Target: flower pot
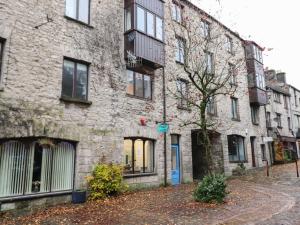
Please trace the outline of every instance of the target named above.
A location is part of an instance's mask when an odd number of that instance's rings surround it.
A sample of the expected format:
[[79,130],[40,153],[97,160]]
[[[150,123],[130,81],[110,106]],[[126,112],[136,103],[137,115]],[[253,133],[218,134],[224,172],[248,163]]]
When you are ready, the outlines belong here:
[[84,190],[75,190],[77,191],[73,191],[72,194],[72,203],[77,204],[83,203],[86,202],[86,191]]

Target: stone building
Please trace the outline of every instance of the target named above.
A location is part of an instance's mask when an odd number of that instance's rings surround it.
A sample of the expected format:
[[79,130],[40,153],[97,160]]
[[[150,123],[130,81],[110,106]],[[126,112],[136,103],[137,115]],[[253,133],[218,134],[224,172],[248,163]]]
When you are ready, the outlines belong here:
[[[249,50],[246,60],[244,51],[247,46],[257,45],[251,42],[247,42],[215,19],[188,1],[182,0],[174,4],[172,0],[96,1],[59,0],[51,1],[0,1],[0,113],[0,200],[1,210],[47,205],[69,200],[72,190],[86,188],[85,178],[92,170],[96,163],[119,163],[124,165],[124,179],[130,184],[158,185],[166,181],[174,184],[191,181],[195,178],[203,176],[200,148],[197,141],[197,126],[181,126],[182,119],[187,120],[193,116],[192,112],[185,107],[184,101],[172,98],[171,89],[180,87],[181,94],[185,93],[189,84],[185,81],[186,74],[182,69],[181,61],[184,56],[181,45],[173,29],[178,29],[186,23],[201,24],[204,37],[209,34],[211,27],[217,27],[225,46],[221,54],[225,57],[231,54],[233,58],[243,58],[247,63],[236,74],[236,91],[233,96],[217,96],[209,112],[220,122],[214,138],[214,148],[216,168],[229,176],[238,163],[244,163],[247,168],[259,167],[264,165],[263,159],[269,157],[266,139],[265,115],[262,107],[264,103],[249,97],[249,89],[256,89],[258,81],[250,85],[249,76],[253,76],[248,63],[255,58],[255,52]],[[166,121],[169,125],[168,133],[164,134],[158,131],[158,124],[162,128]],[[180,72],[177,82],[167,79],[175,71]],[[207,63],[212,66],[215,57],[211,56]],[[255,107],[255,115],[251,115],[251,107]],[[264,94],[263,85],[257,93]]]
[[272,162],[282,162],[289,158],[291,159],[293,154],[297,155],[297,148],[295,131],[296,125],[294,121],[293,111],[297,111],[296,110],[294,99],[291,95],[290,90],[290,86],[286,82],[286,74],[281,72],[277,72],[274,70],[265,71],[266,75],[267,87],[269,101],[266,108],[266,112],[267,124],[269,136],[273,137],[274,140],[272,144]]
[[300,119],[300,90],[291,85],[289,85],[290,92],[291,98],[290,96],[290,101],[292,117],[292,123],[293,135],[296,136],[297,142],[298,155],[299,157],[300,141]]

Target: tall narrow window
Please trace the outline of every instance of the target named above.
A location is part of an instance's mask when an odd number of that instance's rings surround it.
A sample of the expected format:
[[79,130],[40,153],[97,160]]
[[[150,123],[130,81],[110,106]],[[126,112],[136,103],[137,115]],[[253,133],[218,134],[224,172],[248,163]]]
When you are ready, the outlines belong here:
[[180,5],[173,3],[172,4],[172,19],[177,22],[180,23],[182,22],[182,7]]
[[266,123],[268,128],[270,128],[272,126],[271,121],[271,114],[272,113],[268,112],[266,114]]
[[178,106],[181,108],[187,108],[188,106],[188,90],[187,83],[188,85],[187,81],[183,80],[178,80],[176,81],[177,85],[178,101]]
[[214,70],[213,59],[213,54],[209,52],[207,52],[205,53],[206,65],[206,73],[209,74],[213,74]]
[[175,38],[177,39],[176,52],[176,61],[180,63],[184,63],[185,53],[185,49],[184,51],[185,45],[184,41],[183,39],[178,37],[179,38]]
[[244,139],[242,136],[234,135],[230,135],[226,138],[228,138],[228,145],[229,161],[232,162],[245,162],[246,160],[245,147],[244,143]]
[[1,81],[2,70],[2,66],[3,62],[2,64],[3,61],[4,47],[5,40],[0,38],[0,83]]
[[226,47],[227,52],[232,53],[233,53],[233,45],[232,38],[228,36],[226,36],[225,49]]
[[124,167],[124,174],[137,174],[150,173],[154,172],[154,142],[151,140],[143,138],[125,138],[124,143],[123,161]]
[[156,38],[162,41],[163,39],[163,20],[161,18],[157,17],[156,18]]
[[66,16],[70,17],[79,21],[89,24],[90,10],[90,0],[66,0]]
[[145,32],[146,23],[145,18],[146,20],[145,14],[145,10],[142,8],[138,6],[137,9],[137,22],[136,20],[137,25],[137,29],[143,32]]
[[154,36],[155,34],[155,18],[154,14],[153,14],[149,12],[147,12],[147,34],[151,36]]
[[255,106],[251,106],[251,111],[252,123],[256,125],[260,124],[259,123],[259,107]]
[[127,70],[127,89],[126,93],[129,95],[135,96],[141,98],[147,99],[151,99],[152,97],[152,81],[150,75],[142,74],[136,72],[130,71],[132,70]]
[[237,85],[237,81],[236,77],[235,68],[233,64],[229,63],[228,65],[228,69],[229,83],[232,85]]
[[201,20],[200,25],[201,35],[204,39],[205,38],[209,39],[210,37],[210,25],[207,21],[203,20]]
[[131,8],[127,8],[126,10],[125,8],[125,31],[127,31],[131,29],[132,29],[132,19]]
[[287,109],[288,109],[288,98],[290,98],[286,95],[283,95],[284,101],[284,108]]
[[292,130],[291,122],[291,118],[290,117],[286,118],[288,119],[288,129],[291,130]]
[[217,115],[217,110],[216,106],[215,99],[214,97],[210,97],[207,103],[207,112],[212,115]]
[[82,100],[87,100],[87,96],[88,76],[88,65],[67,59],[64,60],[63,70],[62,91],[62,97],[64,97]]
[[238,100],[237,98],[233,98],[232,96],[231,101],[231,109],[232,119],[237,120],[239,120],[238,107]]
[[276,117],[277,125],[278,128],[282,128],[281,115],[282,114],[276,113]]

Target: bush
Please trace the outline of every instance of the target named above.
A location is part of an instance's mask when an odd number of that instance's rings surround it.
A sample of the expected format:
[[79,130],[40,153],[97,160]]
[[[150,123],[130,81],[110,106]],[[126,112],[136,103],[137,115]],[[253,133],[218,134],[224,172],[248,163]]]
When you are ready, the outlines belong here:
[[228,193],[226,191],[226,185],[225,181],[226,179],[224,175],[218,174],[211,174],[213,175],[208,175],[204,177],[202,182],[199,182],[199,183],[194,192],[194,199],[199,202],[211,203],[214,202],[223,203],[224,199]]
[[239,163],[236,168],[232,170],[232,175],[237,176],[241,176],[246,174],[246,168],[244,164],[243,163]]
[[123,167],[119,165],[107,164],[98,164],[93,171],[91,176],[87,178],[89,184],[90,194],[90,199],[93,200],[106,198],[106,197],[118,194],[127,190],[127,186],[123,182]]

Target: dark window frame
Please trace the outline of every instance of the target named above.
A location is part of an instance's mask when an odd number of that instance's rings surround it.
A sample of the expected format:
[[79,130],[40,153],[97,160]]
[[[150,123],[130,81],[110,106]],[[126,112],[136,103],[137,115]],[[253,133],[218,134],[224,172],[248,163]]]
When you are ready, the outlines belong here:
[[[127,140],[131,140],[132,142],[132,148],[131,152],[132,156],[132,173],[128,173],[124,174],[124,177],[129,177],[133,175],[137,175],[141,176],[146,175],[150,173],[151,174],[155,173],[155,140],[150,138],[140,137],[124,137],[124,141]],[[134,154],[135,150],[135,142],[136,140],[140,140],[143,141],[143,172],[136,174],[134,170],[135,164]],[[153,156],[152,154],[153,160],[152,164],[153,168],[153,171],[149,172],[145,172],[145,142],[147,141],[151,141],[153,146]]]
[[[238,98],[234,97],[231,97],[231,119],[235,121],[240,121],[239,109],[239,105]],[[235,114],[236,112],[236,117],[234,117],[234,111],[233,113],[234,108],[233,106],[233,102],[236,102],[236,110]]]
[[[144,100],[149,100],[149,101],[153,100],[153,85],[154,79],[152,75],[148,74],[144,74],[136,72],[132,70],[127,69],[126,72],[126,83],[128,86],[128,82],[127,71],[131,71],[133,74],[133,94],[128,93],[126,89],[126,95],[132,97]],[[143,97],[139,96],[136,95],[136,73],[141,74],[143,78]],[[145,76],[148,76],[150,79],[150,98],[145,98]],[[126,88],[127,90],[127,85]]]
[[[61,99],[64,100],[68,101],[81,102],[85,103],[85,102],[90,104],[89,100],[88,102],[89,96],[89,89],[90,71],[90,67],[91,63],[81,60],[68,57],[65,56],[63,59],[62,77],[64,77],[64,62],[65,60],[73,62],[75,66],[74,67],[73,81],[72,88],[72,96],[69,96],[63,95],[63,78],[62,80]],[[75,82],[77,75],[77,64],[81,64],[87,66],[87,75],[86,94],[86,99],[81,99],[74,97],[74,93],[75,87],[74,89]]]
[[[228,150],[229,162],[232,163],[238,163],[247,162],[246,148],[245,141],[245,137],[244,137],[240,135],[231,134],[233,135],[229,135],[227,136],[228,146]],[[233,145],[234,143],[232,142],[231,144],[230,141],[233,140],[234,142],[234,139],[239,139],[241,138],[243,142],[244,159],[241,159],[240,156],[240,150],[239,146],[238,149],[231,149],[231,147],[235,147]],[[230,155],[234,155],[229,153],[233,151],[237,150],[237,153],[236,153],[238,157],[238,160],[232,160],[230,159]]]
[[[177,108],[187,110],[189,110],[189,103],[187,99],[188,99],[189,93],[189,81],[188,81],[184,79],[180,78],[176,80],[176,89],[180,96],[180,97],[177,102]],[[184,83],[186,87],[186,96],[184,97],[182,93],[182,83]],[[178,85],[180,82],[180,90],[178,89]],[[186,102],[186,106],[185,107],[184,102]]]
[[283,116],[279,113],[276,113],[277,129],[278,128],[282,128],[282,121],[281,118],[282,120],[281,116]]
[[251,110],[251,116],[252,124],[257,125],[259,125],[260,120],[259,115],[259,108],[260,110],[259,106],[252,106],[254,105],[250,106]]
[[2,79],[3,65],[4,55],[4,51],[6,40],[6,39],[0,37],[0,46],[1,44],[0,51],[0,85],[2,81]]
[[70,17],[72,16],[67,15],[66,10],[67,9],[66,6],[66,0],[65,3],[65,17],[68,19],[72,20],[81,24],[86,25],[90,27],[92,26],[90,26],[91,18],[91,0],[88,0],[89,7],[88,8],[88,23],[84,22],[86,21],[79,20],[79,1],[81,0],[76,0],[76,18]]

